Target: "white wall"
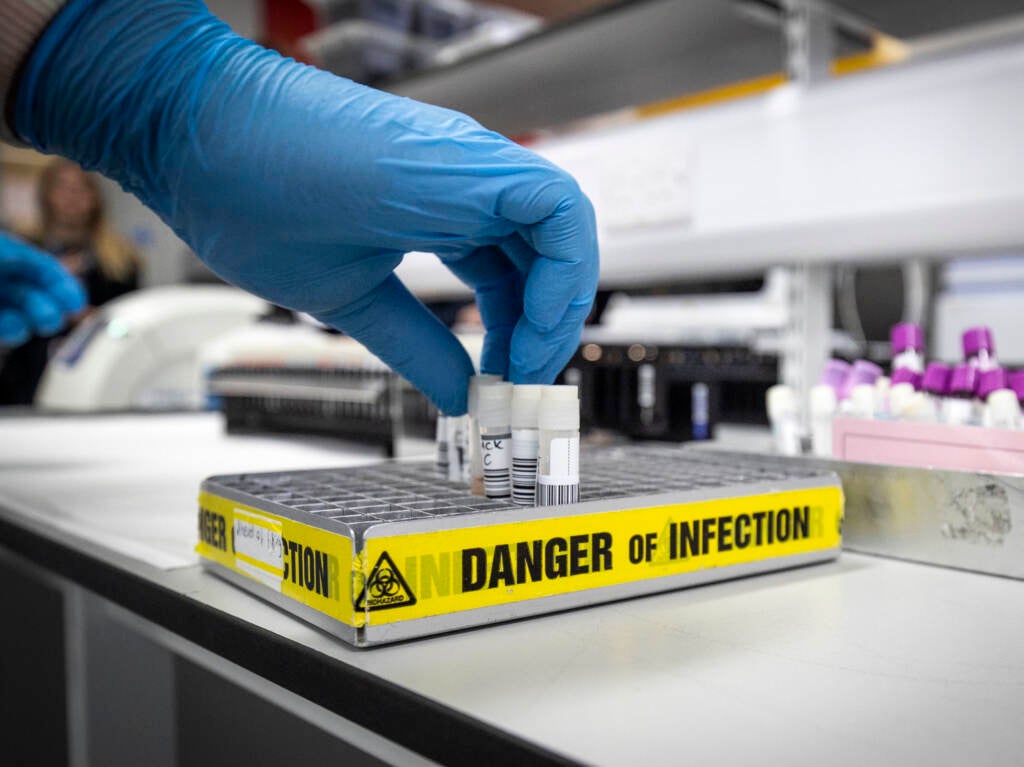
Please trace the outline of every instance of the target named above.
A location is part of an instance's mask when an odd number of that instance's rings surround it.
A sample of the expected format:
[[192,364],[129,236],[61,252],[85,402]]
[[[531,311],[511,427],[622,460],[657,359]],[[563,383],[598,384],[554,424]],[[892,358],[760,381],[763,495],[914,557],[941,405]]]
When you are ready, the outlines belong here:
[[[1024,246],[1024,46],[1020,44],[870,72],[828,82],[805,92],[787,86],[757,97],[576,136],[569,136],[540,144],[538,151],[574,174],[594,202],[600,231],[603,284],[613,286],[760,269],[782,262],[872,260],[987,252]],[[429,259],[416,257],[402,271],[406,280],[420,293],[445,293],[456,283]]]

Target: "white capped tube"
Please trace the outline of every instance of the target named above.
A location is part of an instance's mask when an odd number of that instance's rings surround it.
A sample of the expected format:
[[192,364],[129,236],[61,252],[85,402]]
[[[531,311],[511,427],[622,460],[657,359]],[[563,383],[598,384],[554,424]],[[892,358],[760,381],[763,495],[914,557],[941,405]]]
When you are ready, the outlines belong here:
[[565,385],[543,386],[538,413],[539,438],[537,504],[542,506],[575,503],[579,501],[579,439],[580,409],[577,386]]
[[467,408],[469,419],[467,438],[469,450],[469,480],[471,487],[471,492],[478,495],[484,495],[483,482],[483,472],[480,435],[477,413],[479,391],[481,387],[502,381],[501,376],[493,374],[477,374],[470,376],[467,397]]
[[886,376],[880,376],[875,382],[875,417],[884,419],[889,416],[888,404],[891,387],[891,379]]
[[850,394],[850,407],[849,414],[854,418],[872,419],[875,417],[876,407],[876,391],[874,383],[869,384],[859,384],[853,387]]
[[488,498],[497,499],[510,498],[512,494],[511,471],[512,446],[511,423],[511,413],[512,383],[491,382],[478,388],[476,406],[480,444],[484,493]]
[[838,404],[836,392],[832,386],[825,384],[813,386],[810,392],[811,437],[812,451],[815,456],[829,458],[832,454],[832,420],[835,414]]
[[437,416],[436,427],[436,450],[435,469],[438,476],[443,479],[448,479],[449,475],[449,440],[447,418],[444,414],[439,412]]
[[985,425],[990,428],[1003,429],[1021,429],[1021,408],[1015,392],[1009,389],[999,389],[989,394],[985,407]]
[[892,418],[897,419],[907,419],[914,400],[914,396],[917,392],[912,384],[903,382],[905,383],[897,383],[891,386],[889,396],[888,411]]
[[793,389],[788,386],[780,384],[768,389],[766,396],[767,409],[776,451],[784,455],[801,455],[801,442],[799,412],[797,397]]
[[469,475],[469,459],[468,442],[469,420],[467,415],[447,417],[449,453],[449,480],[464,483],[468,481]]
[[538,422],[540,400],[544,386],[539,385],[515,385],[512,390],[511,411],[512,445],[512,496],[514,504],[524,506],[533,506],[536,502],[536,494],[539,440]]
[[932,423],[937,421],[937,417],[935,405],[929,396],[922,392],[914,392],[902,406],[901,418],[905,420],[922,423]]

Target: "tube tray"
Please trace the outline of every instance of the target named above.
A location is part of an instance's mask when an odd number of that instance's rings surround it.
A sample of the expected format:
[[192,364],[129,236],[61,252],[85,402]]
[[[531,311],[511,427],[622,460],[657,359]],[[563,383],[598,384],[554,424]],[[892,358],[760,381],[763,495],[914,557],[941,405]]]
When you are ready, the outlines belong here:
[[200,495],[198,552],[205,568],[357,646],[373,645],[833,559],[840,552],[843,497],[838,477],[830,471],[800,465],[788,466],[751,456],[654,446],[629,446],[585,450],[579,504],[528,508],[471,495],[464,485],[436,478],[432,462],[392,461],[363,467],[210,477],[203,482]]

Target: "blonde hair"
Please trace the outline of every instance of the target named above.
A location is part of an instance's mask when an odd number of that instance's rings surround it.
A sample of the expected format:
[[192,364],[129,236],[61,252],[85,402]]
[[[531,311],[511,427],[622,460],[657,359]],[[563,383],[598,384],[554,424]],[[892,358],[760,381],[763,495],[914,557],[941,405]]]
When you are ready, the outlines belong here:
[[75,168],[81,172],[92,195],[94,203],[89,218],[90,244],[95,255],[100,269],[108,279],[122,282],[128,280],[140,269],[140,259],[138,253],[128,241],[116,233],[106,222],[104,199],[98,182],[95,176],[84,171],[76,164],[68,160],[59,159],[46,166],[40,175],[38,187],[38,203],[41,220],[21,232],[25,238],[39,245],[44,245],[53,224],[54,213],[50,201],[51,193],[59,174],[67,168]]

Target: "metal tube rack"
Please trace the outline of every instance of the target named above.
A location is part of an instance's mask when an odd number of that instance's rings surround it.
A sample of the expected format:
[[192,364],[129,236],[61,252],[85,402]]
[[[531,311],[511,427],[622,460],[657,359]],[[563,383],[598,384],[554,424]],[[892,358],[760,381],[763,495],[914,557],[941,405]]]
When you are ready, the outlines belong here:
[[814,467],[784,466],[755,457],[685,451],[675,447],[625,446],[590,450],[583,455],[581,503],[525,509],[470,494],[466,486],[435,478],[432,462],[391,462],[356,468],[209,477],[201,486],[198,551],[205,567],[357,646],[372,645],[834,559],[840,551],[843,498],[837,475]]

